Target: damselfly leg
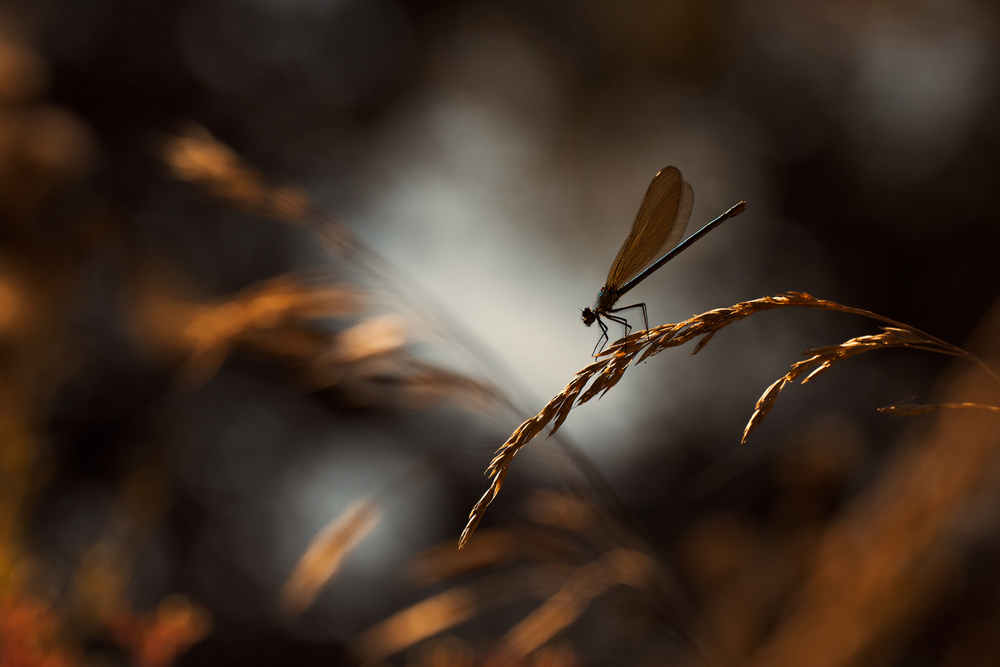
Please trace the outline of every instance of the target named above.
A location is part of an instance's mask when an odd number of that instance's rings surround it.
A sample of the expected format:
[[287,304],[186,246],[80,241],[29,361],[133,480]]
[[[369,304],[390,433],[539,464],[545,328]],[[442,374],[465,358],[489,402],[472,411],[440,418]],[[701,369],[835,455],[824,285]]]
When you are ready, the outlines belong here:
[[[647,313],[645,302],[624,307],[610,310],[604,312],[603,317],[624,327],[624,337],[627,338],[631,332],[633,328],[628,322],[626,318],[612,314],[638,308],[641,309],[643,317],[645,330],[649,329]],[[608,334],[608,328],[599,315],[595,318],[602,331],[602,335],[592,353],[592,356],[596,356],[610,340]]]

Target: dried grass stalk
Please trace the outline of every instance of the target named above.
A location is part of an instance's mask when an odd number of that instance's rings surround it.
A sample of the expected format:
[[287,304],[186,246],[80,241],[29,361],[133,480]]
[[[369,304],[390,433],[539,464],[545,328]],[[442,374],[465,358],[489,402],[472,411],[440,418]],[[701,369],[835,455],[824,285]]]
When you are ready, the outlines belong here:
[[[750,667],[769,667],[775,665],[808,665],[816,667],[898,663],[899,652],[926,627],[926,617],[940,611],[939,599],[953,599],[955,588],[969,578],[967,556],[995,541],[1000,482],[1000,439],[994,405],[983,410],[961,401],[963,396],[997,396],[996,384],[985,375],[965,367],[945,386],[942,406],[969,407],[961,410],[939,410],[919,429],[910,429],[885,466],[883,475],[832,520],[814,553],[801,590],[786,608],[781,621],[763,646],[741,664]],[[988,360],[1000,364],[1000,309],[996,309],[976,334]]]
[[910,416],[924,414],[931,412],[938,409],[969,409],[995,412],[1000,413],[1000,406],[989,405],[979,403],[964,402],[960,403],[943,403],[919,405],[909,404],[902,404],[882,407],[878,409],[879,412],[889,414],[895,416]]
[[369,661],[381,660],[471,618],[479,609],[478,597],[469,588],[454,588],[424,600],[394,615],[360,635],[352,644],[355,651]]
[[[192,125],[182,134],[168,138],[162,145],[161,156],[174,176],[238,209],[304,228],[311,232],[334,257],[348,262],[372,282],[364,288],[366,300],[373,302],[386,297],[397,302],[396,306],[407,314],[406,340],[431,336],[445,341],[451,348],[464,352],[472,363],[494,379],[507,373],[474,338],[462,332],[461,327],[441,316],[438,308],[427,295],[421,295],[416,285],[365,244],[341,221],[325,213],[300,189],[271,185],[261,173],[202,127]],[[510,406],[511,402],[495,385],[471,380],[466,376],[408,359],[407,372],[395,374],[390,383],[401,388],[404,400],[417,407],[424,405],[427,398],[445,397],[483,411]],[[207,347],[201,358],[202,364],[192,364],[191,374],[195,382],[209,376],[225,358],[225,348]],[[314,364],[314,377],[320,385],[335,385],[346,377],[341,364],[321,363]],[[281,332],[252,333],[255,339],[266,338],[265,349]]]
[[947,355],[975,359],[969,353],[912,328],[906,327],[891,326],[882,328],[882,333],[857,337],[836,345],[817,348],[805,352],[809,357],[792,365],[789,372],[769,387],[757,402],[754,412],[745,428],[741,443],[745,442],[754,429],[760,424],[773,407],[779,394],[784,388],[804,375],[801,381],[803,384],[824,373],[836,363],[865,352],[888,348],[908,348],[940,353]]
[[616,585],[622,584],[641,589],[653,575],[655,564],[649,556],[633,549],[619,548],[605,553],[595,561],[577,569],[558,592],[547,600],[544,604],[515,626],[501,641],[501,652],[518,658],[522,658],[535,651],[557,634],[573,623],[587,608],[592,600]]
[[554,595],[578,568],[558,563],[547,563],[498,572],[490,576],[477,578],[474,583],[454,587],[417,603],[397,613],[362,633],[350,643],[354,651],[367,662],[380,660],[424,641],[431,637],[461,624],[475,616],[520,600],[531,599],[546,599]]
[[162,156],[176,178],[196,184],[215,196],[242,210],[256,214],[294,223],[307,217],[313,210],[313,206],[303,191],[293,187],[273,187],[268,184],[261,173],[247,165],[235,152],[217,140],[203,127],[191,125],[183,135],[169,138],[163,145]]
[[168,138],[163,144],[161,156],[176,178],[193,184],[213,196],[241,210],[294,225],[307,227],[317,235],[327,248],[336,255],[345,255],[361,248],[362,244],[345,225],[322,212],[300,187],[271,185],[258,170],[248,165],[229,147],[220,142],[203,127],[192,125],[184,133]]
[[886,324],[881,333],[852,339],[839,345],[814,349],[808,352],[809,358],[792,366],[791,370],[767,389],[759,400],[744,432],[743,442],[770,411],[785,386],[807,373],[804,382],[821,374],[837,362],[868,351],[893,347],[913,348],[961,357],[974,363],[1000,385],[1000,377],[973,355],[917,329],[863,309],[853,308],[798,292],[765,297],[706,312],[675,324],[668,324],[637,332],[609,347],[595,361],[584,368],[534,417],[524,422],[497,451],[485,474],[490,478],[490,486],[473,508],[459,541],[459,549],[466,544],[481,520],[487,507],[498,495],[512,460],[519,450],[538,435],[550,422],[554,422],[549,436],[555,433],[565,421],[571,409],[607,392],[619,382],[630,364],[641,362],[665,350],[701,338],[694,352],[700,351],[717,331],[759,312],[790,307],[814,308],[863,316]]
[[[472,583],[450,591],[443,604],[429,607],[434,622],[418,628],[419,614],[427,612],[421,603],[367,632],[355,643],[368,657],[387,656],[428,638],[430,633],[445,630],[467,619],[465,612],[479,614],[522,600],[541,600],[535,612],[512,629],[487,664],[524,664],[532,653],[536,662],[553,637],[573,625],[596,597],[621,592],[627,597],[640,593],[645,610],[650,602],[658,621],[663,619],[660,593],[666,572],[664,564],[655,559],[637,537],[619,524],[617,530],[610,529],[615,520],[584,499],[573,494],[539,491],[530,500],[528,514],[531,520],[526,526],[486,529],[461,552],[443,543],[424,552],[415,559],[409,573],[422,584],[434,584],[475,571],[481,573]],[[456,609],[452,593],[468,603]],[[623,584],[628,591],[612,591]]]
[[407,332],[406,322],[399,315],[388,314],[369,318],[337,334],[329,349],[312,362],[319,365],[331,364],[337,366],[356,363],[397,352],[406,344]]
[[301,348],[300,340],[274,336],[275,332],[297,333],[299,324],[305,320],[339,316],[355,312],[360,306],[357,293],[352,287],[341,285],[306,285],[293,277],[283,276],[246,289],[229,299],[199,306],[175,308],[168,315],[175,329],[179,330],[180,346],[190,351],[181,374],[193,387],[202,384],[213,375],[237,343],[252,342],[279,354]]
[[501,565],[512,560],[519,552],[525,536],[511,529],[493,529],[482,531],[474,544],[458,553],[451,542],[430,548],[417,556],[409,568],[410,578],[420,585],[430,585],[474,571],[488,567]]
[[378,523],[380,515],[376,501],[370,497],[353,502],[312,540],[280,592],[280,605],[283,611],[290,615],[298,615],[311,605],[322,588],[338,572],[346,557]]

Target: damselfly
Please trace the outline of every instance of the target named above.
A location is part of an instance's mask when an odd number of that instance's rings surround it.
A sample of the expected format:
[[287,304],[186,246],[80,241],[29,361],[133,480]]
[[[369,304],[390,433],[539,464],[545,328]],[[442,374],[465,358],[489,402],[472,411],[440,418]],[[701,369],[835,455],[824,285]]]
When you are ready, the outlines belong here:
[[[595,355],[609,339],[607,326],[601,317],[625,326],[626,336],[632,330],[625,318],[615,313],[641,307],[645,328],[649,328],[645,302],[614,309],[617,300],[670,260],[724,221],[745,211],[746,201],[740,202],[680,243],[692,210],[694,196],[692,186],[685,181],[677,167],[667,166],[654,176],[639,207],[635,220],[609,271],[605,284],[598,293],[594,307],[582,309],[582,322],[589,327],[596,320],[603,333],[594,350]],[[654,262],[654,260],[665,248],[667,252]]]

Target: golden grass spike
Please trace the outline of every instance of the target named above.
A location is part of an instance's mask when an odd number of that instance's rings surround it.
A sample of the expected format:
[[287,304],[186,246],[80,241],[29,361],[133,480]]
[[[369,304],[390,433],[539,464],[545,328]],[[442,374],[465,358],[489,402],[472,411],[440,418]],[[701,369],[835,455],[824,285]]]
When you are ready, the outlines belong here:
[[501,639],[502,653],[522,658],[533,652],[578,619],[594,599],[616,585],[623,584],[639,589],[652,575],[655,565],[650,557],[642,552],[627,548],[617,548],[605,553],[598,559],[577,569],[569,578],[558,592],[511,630]]
[[471,618],[479,610],[479,602],[476,594],[469,588],[457,587],[431,597],[397,613],[361,634],[352,644],[354,649],[368,661],[381,660]]
[[294,186],[278,186],[269,184],[261,172],[244,162],[238,154],[221,142],[203,127],[192,124],[182,134],[168,137],[163,143],[159,155],[177,179],[191,183],[205,192],[236,208],[252,214],[270,218],[292,225],[306,227],[315,233],[327,249],[337,256],[343,256],[365,247],[344,224],[322,212],[301,188]]
[[340,569],[346,557],[370,532],[377,524],[380,518],[378,504],[373,498],[365,498],[351,503],[345,510],[318,533],[299,560],[280,593],[280,606],[287,615],[299,615],[312,604],[319,592]]
[[754,410],[741,438],[741,444],[745,443],[752,431],[755,430],[771,410],[776,402],[778,395],[791,380],[787,375],[780,378],[766,389],[764,393],[758,400]]
[[944,403],[920,405],[908,404],[904,404],[889,406],[878,408],[878,412],[889,414],[895,416],[910,416],[928,413],[938,409],[969,409],[996,412],[1000,414],[1000,406],[977,403],[965,402],[961,403]]
[[213,195],[240,209],[256,214],[274,218],[290,223],[300,223],[314,212],[314,206],[302,190],[294,187],[277,187],[269,185],[260,172],[246,164],[235,152],[220,142],[203,127],[193,125],[183,134],[168,139],[163,145],[162,157],[177,179],[194,183]]
[[170,303],[165,300],[158,306],[142,305],[136,319],[144,329],[158,328],[161,338],[164,330],[176,332],[169,344],[185,352],[187,357],[179,374],[189,386],[200,386],[213,376],[238,342],[256,340],[276,354],[293,352],[283,349],[282,339],[274,336],[267,338],[260,336],[265,332],[296,332],[298,325],[307,320],[338,316],[356,312],[361,305],[355,289],[345,285],[329,284],[309,285],[302,277],[282,276],[250,287],[224,300],[203,304]]
[[963,358],[975,364],[1000,386],[1000,376],[972,354],[912,327],[869,311],[819,299],[803,292],[789,292],[738,303],[730,307],[711,310],[678,323],[658,326],[634,334],[604,350],[594,362],[585,367],[534,417],[524,422],[497,451],[486,472],[491,479],[490,486],[473,508],[459,541],[459,549],[466,544],[481,520],[487,507],[497,496],[508,468],[515,454],[556,418],[550,437],[563,424],[571,409],[607,392],[620,381],[629,365],[643,361],[664,350],[700,338],[696,352],[703,348],[717,331],[759,312],[790,307],[813,308],[867,317],[885,324],[881,333],[851,339],[839,345],[817,348],[807,352],[810,357],[793,365],[788,373],[768,388],[759,400],[743,434],[742,443],[770,412],[778,396],[787,384],[806,374],[805,382],[828,370],[834,363],[867,351],[897,347],[917,349]]
[[[781,665],[833,666],[900,662],[896,658],[916,642],[927,625],[938,617],[941,606],[951,604],[956,583],[968,570],[968,558],[995,539],[997,492],[1000,487],[997,421],[993,409],[937,410],[917,429],[908,429],[872,481],[833,516],[811,549],[797,589],[783,604],[781,617],[749,656],[741,654],[739,664],[749,667]],[[994,374],[960,366],[949,372],[948,381],[941,386],[943,404],[961,405],[966,396],[995,395]],[[976,334],[989,360],[1000,361],[997,332],[1000,319],[995,308]],[[952,664],[991,664],[964,648],[986,645],[963,643],[964,638],[952,645],[963,649],[952,653]]]
[[790,371],[767,389],[758,401],[754,411],[744,431],[741,443],[745,443],[749,435],[762,421],[773,407],[778,395],[789,384],[805,374],[801,382],[804,384],[830,369],[835,363],[869,351],[892,348],[916,349],[965,358],[981,364],[977,359],[967,352],[917,330],[902,325],[882,327],[882,333],[856,337],[834,346],[827,346],[810,350],[804,353],[812,356],[807,359],[793,364]]
[[432,547],[417,555],[409,567],[408,572],[412,580],[421,585],[431,585],[470,572],[507,562],[516,556],[525,536],[511,529],[495,528],[481,531],[476,541],[460,552],[454,550],[454,544],[450,542]]

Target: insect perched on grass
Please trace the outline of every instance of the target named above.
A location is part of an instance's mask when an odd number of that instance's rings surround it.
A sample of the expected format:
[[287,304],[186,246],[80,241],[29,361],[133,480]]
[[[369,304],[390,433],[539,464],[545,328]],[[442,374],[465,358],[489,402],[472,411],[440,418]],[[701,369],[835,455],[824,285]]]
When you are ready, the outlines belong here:
[[[625,326],[626,336],[632,330],[625,318],[614,314],[641,307],[645,328],[649,328],[645,302],[619,308],[613,308],[618,299],[670,260],[724,221],[745,211],[746,201],[740,202],[680,243],[692,210],[694,196],[693,189],[675,166],[668,166],[658,172],[653,178],[643,198],[632,226],[611,267],[604,286],[599,290],[594,307],[582,309],[582,321],[588,327],[596,320],[603,333],[594,349],[594,355],[609,341],[607,325],[602,321],[602,317]],[[665,248],[669,251],[653,263],[653,259]]]

